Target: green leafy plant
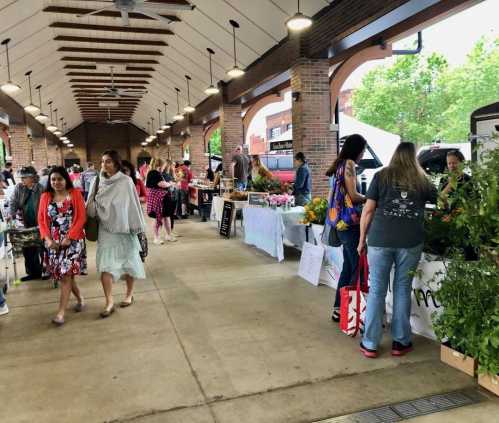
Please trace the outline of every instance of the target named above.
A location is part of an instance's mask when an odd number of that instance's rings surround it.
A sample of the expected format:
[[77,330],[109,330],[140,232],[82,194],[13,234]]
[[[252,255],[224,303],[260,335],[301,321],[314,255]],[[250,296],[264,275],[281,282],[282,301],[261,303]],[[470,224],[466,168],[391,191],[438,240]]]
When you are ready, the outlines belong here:
[[327,200],[323,198],[317,197],[308,202],[304,207],[304,218],[302,223],[307,224],[313,223],[316,224],[324,225],[325,223],[328,204]]
[[277,179],[273,179],[265,178],[258,175],[251,183],[250,190],[257,192],[262,192],[281,193],[281,182]]

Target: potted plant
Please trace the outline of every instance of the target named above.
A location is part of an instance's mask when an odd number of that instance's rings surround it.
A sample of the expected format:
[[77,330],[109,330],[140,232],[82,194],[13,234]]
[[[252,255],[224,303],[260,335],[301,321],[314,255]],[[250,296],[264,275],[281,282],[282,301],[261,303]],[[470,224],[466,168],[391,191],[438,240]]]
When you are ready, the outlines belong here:
[[[432,217],[436,219],[430,226],[447,244],[443,250],[437,252],[450,254],[446,263],[445,271],[435,275],[439,288],[436,293],[436,298],[442,305],[441,311],[433,316],[434,327],[437,337],[443,342],[441,357],[444,362],[473,375],[478,363],[480,370],[480,380],[497,389],[497,374],[499,369],[499,268],[497,259],[499,248],[499,149],[492,151],[478,163],[470,165],[472,172],[472,194],[464,189],[457,189],[450,205],[450,213],[443,210],[435,212]],[[473,260],[465,259],[465,250],[479,252]],[[441,242],[436,249],[443,248]]]

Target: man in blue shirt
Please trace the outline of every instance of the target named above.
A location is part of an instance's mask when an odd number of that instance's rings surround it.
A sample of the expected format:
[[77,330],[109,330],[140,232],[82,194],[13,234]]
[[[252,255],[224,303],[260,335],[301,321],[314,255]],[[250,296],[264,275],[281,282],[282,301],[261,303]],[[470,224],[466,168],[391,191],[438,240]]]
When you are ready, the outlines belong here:
[[307,166],[305,155],[301,152],[297,152],[294,158],[294,165],[297,169],[295,178],[293,195],[295,196],[295,205],[302,206],[311,201],[311,192],[312,184],[310,172],[308,165]]

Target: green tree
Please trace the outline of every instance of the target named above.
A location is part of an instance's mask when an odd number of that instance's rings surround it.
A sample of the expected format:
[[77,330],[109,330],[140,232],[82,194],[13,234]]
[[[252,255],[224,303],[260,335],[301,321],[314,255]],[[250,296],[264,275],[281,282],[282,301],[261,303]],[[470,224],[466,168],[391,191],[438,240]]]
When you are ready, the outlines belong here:
[[221,132],[220,128],[217,128],[213,133],[210,138],[209,143],[210,141],[211,150],[211,154],[220,155],[222,154],[221,145]]
[[478,108],[499,100],[499,39],[492,43],[487,43],[482,39],[475,46],[464,65],[450,69],[444,56],[435,53],[427,57],[419,55],[398,56],[391,66],[382,65],[367,73],[360,86],[353,94],[353,108],[355,117],[364,122],[399,135],[405,140],[421,144],[430,142],[435,139],[442,139],[449,142],[465,141],[469,130],[469,122],[471,113]]

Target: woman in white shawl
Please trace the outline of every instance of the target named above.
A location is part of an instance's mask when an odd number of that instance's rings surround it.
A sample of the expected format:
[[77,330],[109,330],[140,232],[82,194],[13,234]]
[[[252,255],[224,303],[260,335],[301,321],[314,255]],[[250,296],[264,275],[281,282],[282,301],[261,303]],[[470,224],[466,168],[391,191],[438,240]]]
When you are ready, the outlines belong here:
[[91,217],[97,217],[99,224],[96,258],[97,271],[101,274],[101,279],[106,301],[105,309],[99,314],[103,318],[109,317],[115,310],[112,292],[113,282],[121,278],[125,279],[127,287],[126,296],[119,307],[129,307],[133,302],[134,278],[145,279],[145,270],[139,254],[141,250],[137,234],[145,232],[145,223],[143,213],[137,193],[131,178],[121,172],[121,160],[119,154],[115,151],[105,151],[102,157],[102,168],[99,177],[94,179],[92,185],[98,183],[97,187],[92,186],[87,204],[87,214]]

